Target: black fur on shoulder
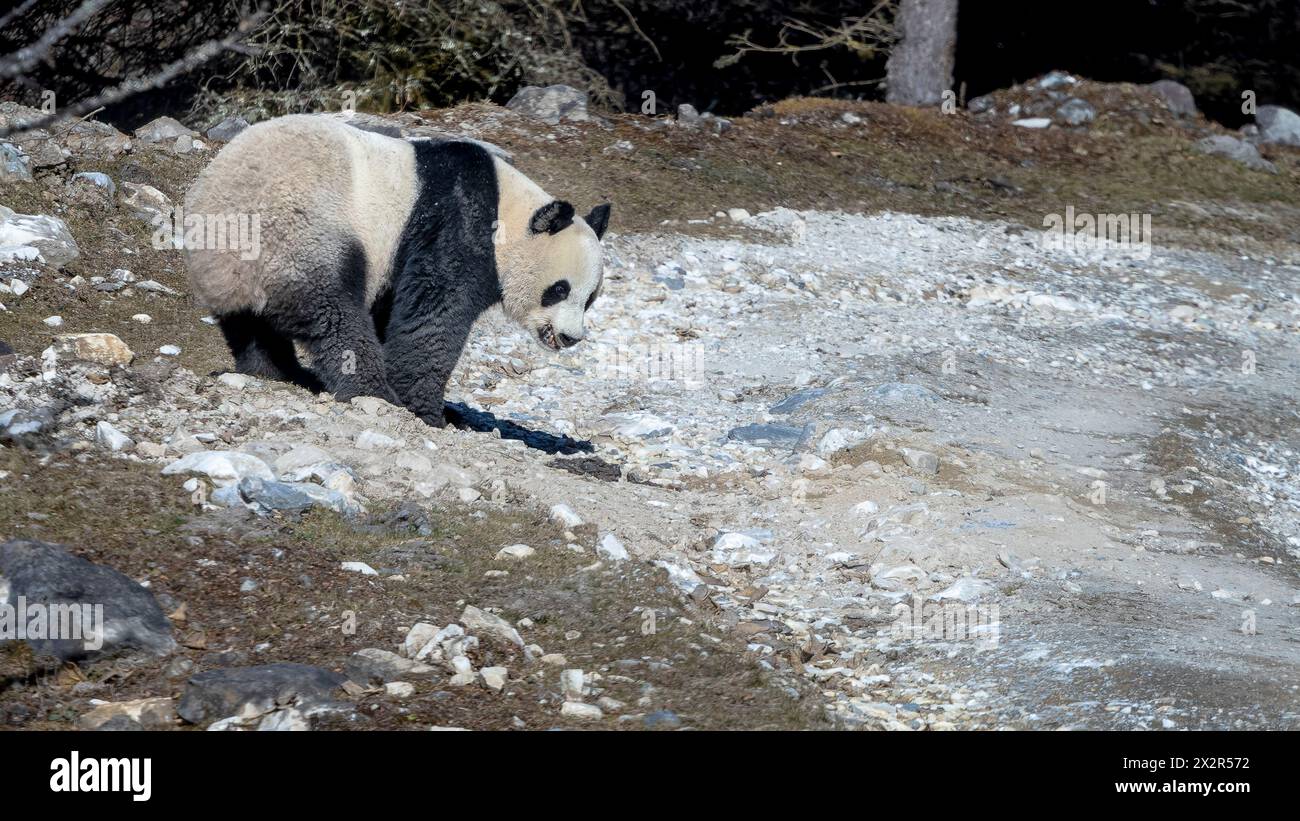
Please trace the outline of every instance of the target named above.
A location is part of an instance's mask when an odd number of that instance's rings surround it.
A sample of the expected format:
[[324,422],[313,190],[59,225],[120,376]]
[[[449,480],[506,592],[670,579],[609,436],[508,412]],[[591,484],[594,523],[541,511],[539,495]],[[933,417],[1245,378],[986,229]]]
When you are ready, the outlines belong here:
[[485,149],[470,142],[413,142],[420,190],[399,244],[388,292],[381,295],[372,308],[378,337],[383,340],[384,367],[390,385],[404,406],[435,427],[444,424],[444,388],[478,315],[502,299],[491,232],[498,216],[499,192],[493,159]]
[[547,233],[553,235],[572,224],[575,213],[575,209],[569,202],[561,200],[554,200],[538,209],[530,219],[529,228],[533,234]]

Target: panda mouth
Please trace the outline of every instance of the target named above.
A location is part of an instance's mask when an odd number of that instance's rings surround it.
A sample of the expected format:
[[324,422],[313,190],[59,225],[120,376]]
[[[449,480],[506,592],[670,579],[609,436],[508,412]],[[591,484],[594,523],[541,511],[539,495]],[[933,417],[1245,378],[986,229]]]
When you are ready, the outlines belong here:
[[539,340],[544,346],[557,351],[562,347],[557,338],[553,326],[548,323],[539,329],[537,333]]

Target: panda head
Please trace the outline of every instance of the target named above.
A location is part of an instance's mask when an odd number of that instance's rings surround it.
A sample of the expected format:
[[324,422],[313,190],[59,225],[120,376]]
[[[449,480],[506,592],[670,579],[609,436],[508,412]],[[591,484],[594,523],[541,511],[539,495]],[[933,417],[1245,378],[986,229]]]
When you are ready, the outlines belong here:
[[603,277],[603,258],[601,240],[608,225],[610,204],[599,205],[584,217],[576,217],[572,204],[561,200],[552,200],[532,211],[525,225],[515,232],[502,274],[503,306],[508,316],[517,322],[543,347],[557,351],[574,345],[585,337],[585,315],[599,294]]

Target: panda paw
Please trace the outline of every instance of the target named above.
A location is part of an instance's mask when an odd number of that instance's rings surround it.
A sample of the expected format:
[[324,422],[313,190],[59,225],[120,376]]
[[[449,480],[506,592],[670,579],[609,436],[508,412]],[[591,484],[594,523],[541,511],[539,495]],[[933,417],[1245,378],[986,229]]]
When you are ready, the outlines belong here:
[[465,416],[456,408],[451,405],[445,405],[442,414],[444,424],[448,424],[460,430],[469,430],[469,423]]

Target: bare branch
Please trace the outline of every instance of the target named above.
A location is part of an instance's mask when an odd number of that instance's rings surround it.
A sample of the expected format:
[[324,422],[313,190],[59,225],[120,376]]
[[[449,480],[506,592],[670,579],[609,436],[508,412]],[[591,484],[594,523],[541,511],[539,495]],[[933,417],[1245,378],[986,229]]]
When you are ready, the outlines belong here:
[[265,13],[260,10],[240,21],[238,28],[224,38],[210,41],[198,47],[182,58],[171,63],[150,76],[128,80],[100,94],[54,113],[34,120],[14,123],[0,129],[0,138],[16,133],[45,128],[63,121],[80,117],[99,108],[114,104],[141,92],[159,88],[177,77],[190,71],[234,46],[259,24]]
[[733,53],[719,58],[714,65],[719,68],[733,65],[749,53],[787,54],[797,63],[800,54],[844,48],[865,59],[872,57],[894,40],[893,14],[896,0],[877,0],[876,4],[863,15],[844,19],[835,25],[821,25],[794,19],[784,21],[775,45],[763,45],[750,40],[749,33],[728,39],[728,44],[738,49]]
[[84,22],[106,5],[111,0],[86,0],[77,9],[48,29],[42,37],[34,43],[0,59],[0,79],[21,74],[46,57],[51,47],[57,42],[72,33]]
[[30,8],[34,6],[37,0],[25,0],[21,4],[7,12],[3,17],[0,17],[0,29],[4,28],[13,20],[18,18],[27,12]]

